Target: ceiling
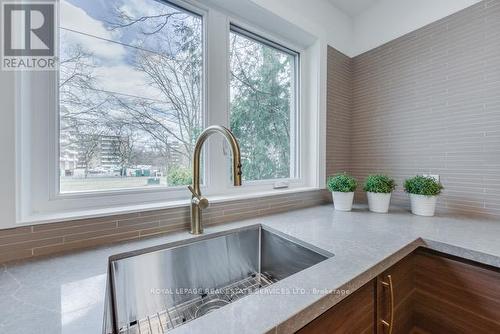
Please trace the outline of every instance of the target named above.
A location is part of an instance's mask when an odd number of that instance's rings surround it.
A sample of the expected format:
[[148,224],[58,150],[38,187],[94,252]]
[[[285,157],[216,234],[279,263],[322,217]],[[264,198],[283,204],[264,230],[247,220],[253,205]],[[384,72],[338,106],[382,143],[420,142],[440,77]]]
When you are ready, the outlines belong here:
[[335,6],[342,11],[352,17],[356,16],[371,6],[379,0],[328,0]]

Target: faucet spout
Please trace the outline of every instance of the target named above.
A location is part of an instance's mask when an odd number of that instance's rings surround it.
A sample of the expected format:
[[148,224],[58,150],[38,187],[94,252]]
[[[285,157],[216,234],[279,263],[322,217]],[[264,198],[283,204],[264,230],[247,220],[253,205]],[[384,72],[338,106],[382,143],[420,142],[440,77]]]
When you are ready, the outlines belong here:
[[209,203],[207,199],[202,196],[200,188],[200,164],[202,148],[206,140],[213,134],[218,133],[224,136],[230,145],[232,153],[232,164],[233,180],[234,186],[241,186],[242,182],[241,157],[239,144],[233,133],[228,129],[222,126],[214,125],[206,128],[199,136],[196,142],[193,155],[193,185],[188,187],[192,194],[191,207],[191,234],[203,234],[202,215],[202,210],[208,207]]

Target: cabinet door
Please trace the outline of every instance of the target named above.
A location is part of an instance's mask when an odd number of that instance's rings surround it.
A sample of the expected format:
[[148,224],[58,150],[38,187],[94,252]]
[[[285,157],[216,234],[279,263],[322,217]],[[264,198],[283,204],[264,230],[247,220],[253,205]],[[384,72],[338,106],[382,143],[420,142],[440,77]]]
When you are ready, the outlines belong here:
[[458,259],[422,251],[419,251],[416,257],[416,277],[415,322],[418,328],[426,332],[437,334],[445,333],[462,334],[483,334],[500,333],[500,269],[492,268]]
[[406,334],[410,333],[413,327],[413,297],[415,292],[414,273],[414,255],[411,254],[377,277],[377,334]]
[[375,329],[374,325],[375,313],[375,282],[372,281],[361,288],[327,311],[297,332],[301,334],[373,334]]

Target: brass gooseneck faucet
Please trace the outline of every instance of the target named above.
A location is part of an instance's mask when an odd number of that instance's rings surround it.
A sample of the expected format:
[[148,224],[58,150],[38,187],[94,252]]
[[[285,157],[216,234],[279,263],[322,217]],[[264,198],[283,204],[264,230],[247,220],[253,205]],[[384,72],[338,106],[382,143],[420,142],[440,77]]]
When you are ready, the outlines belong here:
[[198,235],[203,233],[202,216],[202,210],[208,207],[209,203],[208,199],[202,196],[200,188],[200,163],[202,147],[207,138],[216,133],[222,134],[230,144],[232,152],[232,166],[234,186],[241,186],[242,182],[242,176],[240,152],[238,141],[230,130],[222,126],[214,125],[206,128],[199,136],[195,145],[193,157],[193,184],[188,187],[192,194],[191,205],[191,234]]

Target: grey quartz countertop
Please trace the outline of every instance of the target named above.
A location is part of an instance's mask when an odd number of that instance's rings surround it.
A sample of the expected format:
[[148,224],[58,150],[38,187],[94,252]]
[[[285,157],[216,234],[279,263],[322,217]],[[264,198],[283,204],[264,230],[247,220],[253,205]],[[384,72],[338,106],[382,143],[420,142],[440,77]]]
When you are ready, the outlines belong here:
[[[248,296],[175,329],[170,332],[175,334],[220,333],[292,333],[344,298],[346,290],[353,291],[373,278],[418,247],[423,246],[486,264],[500,267],[500,220],[473,219],[457,216],[418,217],[397,208],[389,214],[374,214],[361,207],[351,212],[335,212],[330,205],[317,207],[206,228],[206,234],[214,233],[254,224],[262,224],[335,254],[332,258],[291,276],[273,285],[272,293],[264,293]],[[90,334],[102,332],[107,263],[108,257],[115,254],[195,237],[184,231],[160,237],[130,242],[92,250],[40,259],[0,265],[0,333],[59,334]]]

